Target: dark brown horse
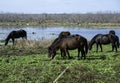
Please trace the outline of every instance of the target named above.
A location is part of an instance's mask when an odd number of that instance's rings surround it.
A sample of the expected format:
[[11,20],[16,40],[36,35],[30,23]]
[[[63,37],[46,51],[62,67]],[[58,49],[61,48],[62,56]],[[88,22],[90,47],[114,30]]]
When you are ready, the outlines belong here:
[[102,47],[102,43],[103,45],[110,44],[111,42],[112,46],[112,50],[113,52],[115,47],[117,53],[117,47],[119,47],[119,39],[117,35],[111,34],[98,34],[94,36],[89,43],[89,50],[91,50],[93,45],[96,43],[96,52],[98,52],[98,47],[99,45],[101,49],[101,53],[103,51]]
[[13,44],[14,46],[14,42],[15,38],[20,38],[21,37],[27,39],[27,32],[24,30],[21,29],[16,31],[11,31],[5,40],[5,45],[7,45],[9,40],[12,39]]
[[86,57],[86,55],[88,51],[88,48],[87,39],[79,35],[70,35],[72,36],[67,36],[67,37],[60,39],[62,38],[58,38],[53,42],[55,43],[52,43],[48,49],[48,56],[51,57],[52,57],[52,59],[55,57],[56,53],[56,51],[60,49],[61,53],[61,56],[66,56],[66,52],[68,55],[69,60],[71,57],[68,50],[71,50],[78,49],[78,59],[80,59],[80,50],[81,52],[81,60],[84,56],[84,60]]
[[59,38],[62,38],[70,35],[72,34],[68,31],[63,31],[59,34]]

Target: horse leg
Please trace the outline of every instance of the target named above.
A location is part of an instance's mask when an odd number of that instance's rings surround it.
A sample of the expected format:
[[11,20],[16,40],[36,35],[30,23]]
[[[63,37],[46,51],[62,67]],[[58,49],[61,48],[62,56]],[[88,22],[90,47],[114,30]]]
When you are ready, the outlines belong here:
[[98,44],[96,42],[96,52],[98,52]]
[[114,51],[114,47],[117,53],[117,45],[116,44],[112,44],[112,51]]
[[55,55],[51,57],[53,58],[52,59],[56,56]]
[[113,44],[116,46],[114,46],[116,50],[117,53],[117,42]]
[[[78,61],[80,58],[80,51],[81,51],[79,47],[78,49]],[[82,58],[82,57],[81,56],[81,58]]]
[[86,58],[84,49],[85,48],[81,49],[81,56],[82,54],[81,60],[83,56],[85,60]]
[[12,38],[13,45],[14,47],[14,38]]
[[64,55],[61,56],[66,56],[66,54],[65,50],[62,50],[62,54]]
[[117,46],[115,42],[112,42],[112,51],[114,51],[114,47],[117,53]]
[[23,37],[27,40],[27,36]]
[[[66,55],[62,49],[60,49],[61,55],[61,56],[64,60],[64,57],[66,57]],[[63,55],[63,53],[64,53],[64,54]]]
[[112,51],[114,51],[114,45],[112,43]]
[[102,44],[100,44],[101,52],[103,52],[102,48]]
[[63,53],[61,49],[60,48],[61,57],[63,57],[62,53],[63,55]]
[[115,45],[116,53],[117,51],[117,46]]
[[72,57],[70,55],[68,50],[66,50],[67,54],[68,54],[68,58],[71,59]]

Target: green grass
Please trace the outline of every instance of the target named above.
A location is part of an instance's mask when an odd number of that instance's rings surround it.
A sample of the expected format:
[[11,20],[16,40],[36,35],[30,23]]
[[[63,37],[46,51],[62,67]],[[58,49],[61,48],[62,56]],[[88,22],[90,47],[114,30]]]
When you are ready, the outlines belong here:
[[92,50],[92,51],[87,54],[87,59],[85,60],[78,60],[77,57],[77,50],[71,51],[70,52],[71,56],[73,56],[73,59],[67,60],[69,59],[64,59],[64,60],[60,57],[60,53],[61,52],[57,51],[57,54],[53,60],[50,60],[47,55],[47,48],[35,48],[37,49],[30,47],[32,48],[20,48],[16,47],[14,48],[10,46],[4,47],[5,46],[0,46],[0,82],[3,83],[46,83],[53,83],[53,81],[67,68],[65,67],[69,67],[65,72],[57,81],[57,83],[119,83],[120,81],[120,48],[119,48],[117,53],[115,52],[110,52],[111,48],[111,46],[109,45],[105,46],[103,46],[104,52],[100,52],[96,53],[95,50],[95,45]]

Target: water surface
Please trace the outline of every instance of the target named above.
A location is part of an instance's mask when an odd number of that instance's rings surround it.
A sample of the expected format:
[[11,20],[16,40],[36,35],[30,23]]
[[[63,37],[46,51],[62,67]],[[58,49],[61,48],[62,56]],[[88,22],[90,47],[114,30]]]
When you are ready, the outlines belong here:
[[[49,39],[53,39],[57,37],[58,37],[59,33],[62,31],[70,31],[72,35],[73,34],[79,34],[83,36],[89,40],[91,40],[91,38],[97,34],[105,34],[109,33],[110,30],[115,30],[116,34],[120,37],[120,27],[114,28],[112,29],[111,27],[110,29],[106,28],[102,29],[104,28],[100,29],[94,28],[84,28],[80,27],[82,28],[74,27],[45,27],[38,26],[34,27],[22,27],[22,29],[26,30],[27,31],[28,39],[31,40],[38,40]],[[4,40],[10,32],[14,30],[18,30],[21,29],[21,27],[0,27],[0,40]]]

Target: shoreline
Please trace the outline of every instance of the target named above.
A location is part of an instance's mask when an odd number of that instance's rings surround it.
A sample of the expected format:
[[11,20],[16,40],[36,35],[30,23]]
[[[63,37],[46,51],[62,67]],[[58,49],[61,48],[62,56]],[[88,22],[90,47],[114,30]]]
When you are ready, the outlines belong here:
[[23,22],[0,22],[0,27],[3,26],[7,27],[8,26],[19,26],[17,27],[26,26],[30,26],[28,27],[37,26],[48,27],[59,26],[63,26],[68,27],[66,26],[71,27],[80,27],[85,28],[83,27],[88,28],[97,28],[95,27],[100,28],[106,27],[107,29],[107,27],[110,28],[112,27],[113,28],[120,27],[120,23],[80,23],[82,24],[74,23],[63,23],[51,22],[53,23],[49,22],[44,23],[30,22],[29,23]]

